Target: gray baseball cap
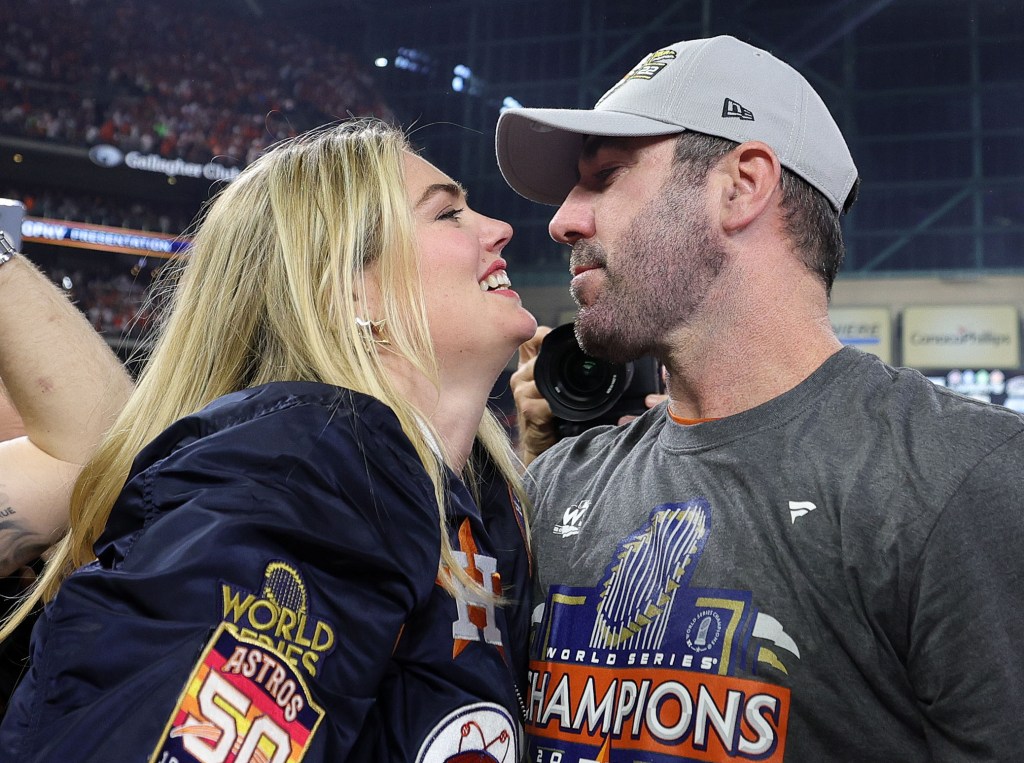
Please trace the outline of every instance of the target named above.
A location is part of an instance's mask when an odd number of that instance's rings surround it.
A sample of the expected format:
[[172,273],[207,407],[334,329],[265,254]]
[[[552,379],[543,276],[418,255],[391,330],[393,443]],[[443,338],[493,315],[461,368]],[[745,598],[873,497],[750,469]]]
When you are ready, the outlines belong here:
[[843,211],[858,174],[843,135],[820,97],[799,72],[770,54],[730,36],[679,42],[651,53],[599,99],[593,110],[524,108],[511,109],[502,114],[497,125],[496,148],[499,167],[508,184],[522,196],[545,204],[560,205],[577,181],[577,162],[585,135],[626,137],[668,135],[690,130],[741,142],[759,140],[771,146],[782,164],[824,194],[837,211]]

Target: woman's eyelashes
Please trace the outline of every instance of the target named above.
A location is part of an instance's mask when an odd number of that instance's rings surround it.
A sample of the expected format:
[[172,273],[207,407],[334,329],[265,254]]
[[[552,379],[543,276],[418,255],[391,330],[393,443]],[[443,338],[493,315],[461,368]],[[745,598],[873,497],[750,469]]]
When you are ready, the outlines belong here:
[[437,220],[455,220],[457,223],[461,218],[461,214],[465,211],[464,208],[449,208],[438,215]]

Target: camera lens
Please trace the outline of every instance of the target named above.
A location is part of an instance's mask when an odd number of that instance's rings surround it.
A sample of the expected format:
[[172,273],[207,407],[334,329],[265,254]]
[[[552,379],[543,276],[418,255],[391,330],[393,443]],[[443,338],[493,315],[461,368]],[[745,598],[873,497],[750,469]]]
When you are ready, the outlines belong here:
[[609,383],[614,377],[608,364],[599,361],[586,355],[582,352],[570,352],[566,353],[562,361],[561,376],[566,392],[574,396],[583,398],[591,396],[607,388]]
[[571,324],[565,324],[551,331],[544,339],[535,367],[535,379],[539,390],[551,406],[553,414],[558,418],[575,422],[588,421],[604,414],[613,408],[631,381],[633,374],[633,364],[620,365],[597,359],[585,353],[578,344]]

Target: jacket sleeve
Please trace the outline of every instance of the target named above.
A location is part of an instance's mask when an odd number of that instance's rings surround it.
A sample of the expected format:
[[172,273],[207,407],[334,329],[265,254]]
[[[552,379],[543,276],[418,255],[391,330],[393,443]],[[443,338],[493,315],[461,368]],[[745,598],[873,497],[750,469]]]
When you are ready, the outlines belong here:
[[136,476],[125,488],[113,524],[97,548],[100,563],[70,577],[50,610],[46,648],[35,668],[39,685],[61,685],[61,718],[45,719],[47,699],[27,712],[46,733],[47,761],[59,753],[74,752],[73,759],[88,760],[86,739],[105,738],[98,748],[110,759],[143,759],[178,745],[217,747],[230,736],[238,746],[260,733],[282,736],[309,761],[346,760],[373,702],[404,624],[432,595],[439,558],[440,531],[431,483],[391,412],[377,404],[358,411],[298,405],[193,440]]

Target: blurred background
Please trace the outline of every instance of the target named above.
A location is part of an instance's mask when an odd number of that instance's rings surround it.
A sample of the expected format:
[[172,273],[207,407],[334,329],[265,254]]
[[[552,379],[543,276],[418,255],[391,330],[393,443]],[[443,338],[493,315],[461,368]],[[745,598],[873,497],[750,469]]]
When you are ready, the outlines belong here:
[[[518,233],[506,252],[514,285],[542,322],[552,325],[571,320],[566,251],[546,236],[551,209],[524,201],[507,188],[496,168],[492,137],[499,112],[510,106],[588,107],[649,51],[681,39],[729,33],[770,51],[800,70],[818,90],[843,128],[862,177],[861,197],[844,223],[849,254],[834,292],[832,318],[840,337],[894,363],[923,369],[938,383],[1024,410],[1021,333],[1024,290],[1024,8],[1019,0],[687,0],[642,3],[622,0],[197,0],[35,0],[0,5],[0,195],[3,226],[20,236],[24,251],[67,291],[123,358],[144,351],[153,319],[144,302],[154,278],[170,257],[187,256],[187,229],[209,197],[273,142],[331,120],[372,114],[405,125],[425,155],[470,188],[475,209],[510,221]],[[496,405],[509,407],[499,388]]]

